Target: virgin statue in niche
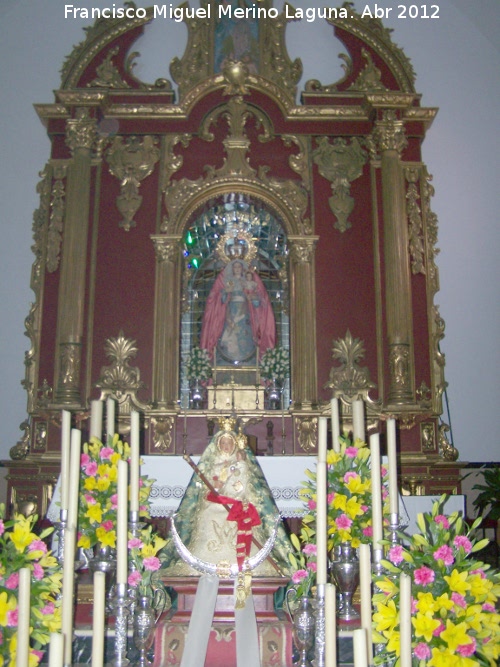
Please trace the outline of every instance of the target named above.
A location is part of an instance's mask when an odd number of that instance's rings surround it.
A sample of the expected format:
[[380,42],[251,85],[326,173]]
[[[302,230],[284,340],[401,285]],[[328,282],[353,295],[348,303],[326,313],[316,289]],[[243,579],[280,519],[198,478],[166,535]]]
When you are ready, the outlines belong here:
[[260,357],[267,349],[275,347],[276,331],[274,315],[266,289],[258,274],[243,260],[237,259],[229,262],[217,277],[207,299],[202,324],[200,347],[207,350],[211,357],[216,349],[217,358],[233,364],[248,362],[255,360],[257,349]]

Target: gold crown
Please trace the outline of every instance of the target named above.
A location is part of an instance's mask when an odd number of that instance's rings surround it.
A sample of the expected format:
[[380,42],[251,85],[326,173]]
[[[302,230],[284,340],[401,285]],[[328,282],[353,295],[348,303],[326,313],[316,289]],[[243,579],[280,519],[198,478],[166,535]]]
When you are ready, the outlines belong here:
[[235,418],[229,417],[221,417],[217,420],[219,421],[220,429],[227,432],[235,431],[235,426],[236,428],[237,421]]

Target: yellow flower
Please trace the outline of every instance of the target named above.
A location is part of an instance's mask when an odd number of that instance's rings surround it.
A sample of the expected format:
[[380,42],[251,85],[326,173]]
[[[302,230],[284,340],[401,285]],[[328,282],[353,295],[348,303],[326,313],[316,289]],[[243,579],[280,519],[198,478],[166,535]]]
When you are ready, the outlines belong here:
[[100,492],[104,492],[108,490],[111,482],[110,478],[107,476],[103,477],[99,477],[97,480],[97,490]]
[[355,477],[350,477],[346,485],[350,492],[354,495],[358,494],[362,494],[369,490],[371,486],[370,480],[363,482],[361,477],[358,475]]
[[459,573],[457,569],[454,569],[450,576],[444,576],[444,578],[447,582],[451,591],[456,592],[462,595],[465,595],[466,591],[471,589],[471,584],[466,581],[467,580],[468,572],[466,571]]
[[34,539],[37,539],[37,536],[30,531],[30,526],[23,521],[19,521],[14,525],[12,532],[8,534],[15,547],[17,551],[21,553],[25,551],[26,547],[28,547]]
[[111,455],[110,460],[113,466],[117,467],[118,462],[121,460],[121,456],[120,453],[116,452],[115,453]]
[[393,581],[386,577],[382,580],[378,580],[376,583],[377,588],[379,588],[382,592],[391,596],[395,594],[399,590]]
[[333,506],[335,509],[339,509],[345,512],[346,508],[347,500],[347,496],[337,493],[334,498],[333,502]]
[[442,651],[438,648],[432,648],[432,655],[431,660],[427,663],[429,667],[457,667],[458,660],[456,655],[455,655],[447,649]]
[[106,529],[100,526],[96,530],[96,536],[99,542],[105,546],[109,546],[112,548],[116,548],[116,533],[114,530],[106,531]]
[[490,580],[486,578],[482,578],[478,573],[473,575],[469,576],[467,580],[470,584],[470,593],[474,598],[476,602],[484,601],[492,588],[493,584]]
[[430,615],[419,613],[411,619],[411,621],[415,629],[415,637],[424,637],[427,642],[430,642],[433,636],[433,632],[440,626],[440,620],[434,618]]
[[382,634],[388,638],[388,642],[385,649],[389,652],[395,652],[396,656],[400,656],[400,632],[395,630],[391,631],[387,631]]
[[341,458],[341,456],[340,452],[336,452],[333,450],[328,450],[326,460],[328,465],[334,465],[338,463]]
[[419,612],[425,614],[429,612],[432,614],[435,609],[435,600],[432,594],[428,592],[426,593],[418,592],[418,601],[416,605]]
[[156,554],[154,547],[152,544],[144,544],[144,545],[141,550],[141,555],[145,558],[153,556],[157,555]]
[[392,632],[399,621],[399,613],[396,607],[394,600],[390,599],[386,604],[381,603],[377,604],[377,611],[373,616],[373,621],[375,622],[377,631],[382,632],[385,630]]
[[87,477],[84,481],[84,486],[85,490],[92,491],[96,488],[96,479],[93,477]]
[[154,542],[155,554],[167,545],[167,540],[164,539],[158,535],[155,535],[154,540]]
[[442,610],[448,611],[452,609],[454,605],[453,601],[449,597],[447,593],[442,594],[442,595],[435,599],[435,608],[434,606],[435,611],[439,612]]
[[356,456],[356,459],[361,461],[365,461],[369,458],[370,454],[370,450],[366,447],[364,445],[358,449],[358,452]]
[[359,538],[353,537],[351,541],[351,544],[353,548],[359,548],[359,547],[361,544],[361,542]]
[[6,626],[7,622],[7,612],[16,609],[17,603],[15,596],[8,596],[7,592],[4,591],[0,593],[0,626]]
[[102,509],[100,503],[96,503],[88,506],[85,516],[89,518],[92,523],[101,523],[102,519]]
[[451,620],[447,619],[446,622],[446,629],[440,633],[440,638],[447,642],[450,651],[454,652],[459,645],[465,645],[471,643],[471,639],[467,633],[467,625],[464,621],[455,625]]
[[79,539],[77,543],[77,546],[82,548],[84,549],[88,549],[91,547],[90,538],[86,535],[82,534]]
[[355,519],[358,516],[363,514],[363,510],[361,508],[361,503],[357,502],[357,498],[354,496],[347,501],[346,505],[345,512],[351,519]]

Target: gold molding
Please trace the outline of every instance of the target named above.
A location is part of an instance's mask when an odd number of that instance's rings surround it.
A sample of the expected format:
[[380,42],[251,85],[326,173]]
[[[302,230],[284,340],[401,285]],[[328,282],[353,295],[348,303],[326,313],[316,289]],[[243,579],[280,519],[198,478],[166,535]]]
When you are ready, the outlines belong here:
[[332,350],[332,357],[340,362],[340,367],[333,367],[330,369],[329,380],[323,387],[332,389],[332,397],[348,396],[352,398],[358,396],[362,396],[366,402],[370,401],[369,396],[370,390],[376,387],[375,383],[371,381],[369,368],[360,366],[359,362],[364,358],[365,353],[364,342],[358,338],[354,338],[348,329],[344,339],[339,338],[333,341]]
[[174,440],[174,432],[175,416],[166,416],[164,417],[151,417],[151,437],[154,453],[158,453],[163,454],[173,450]]
[[66,123],[66,142],[73,154],[79,149],[92,149],[97,138],[97,124],[95,119],[90,117],[89,110],[85,107],[77,107],[75,118],[68,119]]
[[119,47],[115,47],[110,49],[101,64],[96,67],[97,77],[86,85],[89,87],[93,87],[121,89],[130,87],[121,77],[118,69],[112,60],[119,52]]
[[62,246],[62,236],[64,221],[65,206],[64,202],[65,198],[65,190],[66,166],[62,165],[54,169],[54,181],[52,186],[50,208],[50,219],[47,236],[47,249],[46,270],[50,273],[55,272],[59,267],[61,244]]
[[131,367],[128,362],[137,355],[138,349],[135,344],[135,341],[124,337],[123,331],[120,331],[116,338],[110,338],[105,341],[104,349],[107,357],[113,362],[108,366],[103,366],[100,372],[100,376],[96,386],[114,395],[119,398],[126,394],[134,396],[139,390],[145,386],[140,379],[140,371],[138,367]]
[[423,227],[421,214],[421,210],[418,204],[419,196],[417,185],[420,179],[420,170],[415,167],[406,167],[404,170],[405,177],[408,184],[406,196],[407,202],[407,210],[409,233],[409,248],[411,263],[411,269],[413,274],[426,274],[424,256],[424,250]]
[[309,417],[295,416],[294,420],[296,435],[296,440],[302,453],[309,454],[317,449],[317,441],[318,421],[318,417]]

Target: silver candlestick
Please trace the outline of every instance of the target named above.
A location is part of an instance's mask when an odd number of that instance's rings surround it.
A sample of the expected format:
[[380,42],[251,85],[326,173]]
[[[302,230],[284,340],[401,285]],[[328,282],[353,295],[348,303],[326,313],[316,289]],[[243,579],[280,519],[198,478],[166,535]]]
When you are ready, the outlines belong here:
[[60,510],[60,517],[58,526],[57,530],[58,538],[58,542],[57,559],[59,562],[59,564],[62,564],[64,556],[64,552],[65,536],[67,521],[67,510]]
[[313,663],[315,667],[325,667],[325,640],[326,630],[325,607],[325,594],[326,588],[325,584],[318,584],[316,594],[316,623],[315,646],[315,655]]
[[113,663],[113,667],[125,667],[131,663],[126,657],[127,647],[127,633],[128,627],[129,603],[126,584],[121,583],[116,585],[115,590],[114,608],[115,622],[115,657]]

